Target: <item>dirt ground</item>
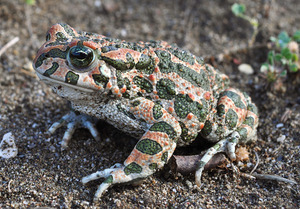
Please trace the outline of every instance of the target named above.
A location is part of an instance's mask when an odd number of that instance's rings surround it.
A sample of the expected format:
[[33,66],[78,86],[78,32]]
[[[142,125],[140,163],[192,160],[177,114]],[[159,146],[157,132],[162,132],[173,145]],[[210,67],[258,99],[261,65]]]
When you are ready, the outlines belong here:
[[[245,4],[249,15],[258,19],[261,26],[254,47],[247,48],[247,43],[253,32],[249,23],[233,15],[230,8],[235,1],[227,0],[206,1],[202,0],[147,0],[143,1],[135,0],[89,0],[85,1],[75,0],[53,1],[39,0],[32,6],[27,5],[21,0],[0,0],[0,49],[8,42],[18,36],[20,40],[16,44],[7,49],[0,59],[0,140],[5,133],[12,132],[16,139],[19,154],[14,158],[8,159],[0,158],[0,208],[35,208],[40,207],[63,208],[205,208],[300,208],[300,88],[289,80],[282,85],[287,87],[285,92],[275,92],[266,87],[266,80],[260,75],[259,67],[266,59],[269,36],[276,36],[283,29],[290,34],[300,29],[299,0],[271,0],[237,1]],[[256,172],[260,174],[273,174],[298,182],[298,184],[289,184],[276,181],[254,180],[242,177],[229,166],[205,172],[202,177],[202,185],[200,189],[194,188],[194,173],[187,176],[170,174],[169,170],[162,170],[146,180],[139,186],[122,185],[111,188],[101,199],[100,203],[92,203],[93,196],[101,180],[84,185],[80,181],[83,176],[125,160],[136,142],[128,136],[122,143],[110,134],[108,139],[104,134],[103,141],[97,143],[86,130],[81,129],[76,132],[68,150],[60,151],[60,141],[64,132],[63,128],[51,136],[44,134],[48,127],[68,111],[67,102],[58,97],[43,83],[36,77],[31,64],[37,50],[44,41],[46,32],[51,25],[58,22],[66,22],[78,30],[93,32],[130,41],[163,40],[173,42],[197,55],[209,58],[212,63],[231,78],[231,85],[247,92],[259,108],[260,116],[257,142],[246,146],[251,155],[249,161],[237,165],[241,172],[250,173],[256,162],[254,151],[258,154],[260,160]],[[254,69],[254,73],[249,76],[238,71],[237,63],[249,63]],[[108,125],[101,121],[98,125],[100,131],[105,132]],[[180,154],[191,154],[184,149],[179,150]],[[220,54],[231,54],[220,60]]]

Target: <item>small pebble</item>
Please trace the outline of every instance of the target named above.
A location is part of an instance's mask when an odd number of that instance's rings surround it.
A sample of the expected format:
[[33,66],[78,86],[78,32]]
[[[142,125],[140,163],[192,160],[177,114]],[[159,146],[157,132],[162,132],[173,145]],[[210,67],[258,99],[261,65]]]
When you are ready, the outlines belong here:
[[284,124],[282,123],[280,123],[276,125],[276,128],[280,128],[284,126]]
[[277,142],[282,143],[285,141],[286,137],[286,135],[282,135],[277,138]]
[[187,182],[185,182],[189,189],[192,189],[193,188],[193,184],[188,180],[185,181]]
[[18,152],[18,150],[15,143],[15,139],[12,133],[13,132],[9,132],[5,134],[4,135],[2,141],[0,143],[0,157],[7,158],[11,158],[16,156]]
[[242,63],[244,64],[239,65],[238,68],[239,71],[248,75],[250,75],[254,73],[254,71],[252,67],[253,66],[251,66],[248,64]]
[[248,169],[249,168],[253,166],[254,165],[250,162],[248,163],[247,164]]

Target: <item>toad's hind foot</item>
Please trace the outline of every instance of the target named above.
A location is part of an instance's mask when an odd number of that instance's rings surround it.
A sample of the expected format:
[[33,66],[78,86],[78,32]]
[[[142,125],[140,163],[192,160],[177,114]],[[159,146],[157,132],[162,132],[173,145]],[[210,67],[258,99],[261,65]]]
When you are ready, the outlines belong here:
[[239,140],[240,136],[238,132],[233,132],[232,134],[225,139],[218,142],[212,147],[208,149],[204,156],[201,159],[199,163],[198,168],[195,174],[195,179],[196,185],[200,187],[201,185],[201,178],[202,172],[205,166],[211,159],[214,155],[220,152],[226,152],[227,155],[232,161],[236,159],[235,151],[235,147]]

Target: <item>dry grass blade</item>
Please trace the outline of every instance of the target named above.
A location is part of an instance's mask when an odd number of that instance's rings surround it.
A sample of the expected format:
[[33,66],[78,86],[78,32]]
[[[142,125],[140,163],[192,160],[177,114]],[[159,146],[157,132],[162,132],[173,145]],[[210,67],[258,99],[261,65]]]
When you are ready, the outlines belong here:
[[17,43],[19,41],[19,37],[16,37],[14,38],[6,44],[0,49],[0,58],[4,52],[10,47]]

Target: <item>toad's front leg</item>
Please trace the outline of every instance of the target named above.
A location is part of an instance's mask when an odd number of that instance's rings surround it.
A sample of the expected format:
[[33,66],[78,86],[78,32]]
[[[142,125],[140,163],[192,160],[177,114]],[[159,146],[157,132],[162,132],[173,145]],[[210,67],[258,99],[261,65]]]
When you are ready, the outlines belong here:
[[100,135],[94,124],[95,123],[95,119],[90,116],[76,112],[72,109],[68,114],[64,115],[58,122],[53,123],[49,129],[48,128],[48,133],[52,134],[59,128],[67,124],[67,129],[64,134],[61,146],[62,149],[66,149],[71,138],[73,134],[78,127],[83,127],[88,129],[92,135],[96,140],[100,140]]
[[100,178],[106,178],[104,182],[99,187],[95,195],[94,200],[98,200],[105,191],[111,186],[115,184],[133,182],[145,178],[154,173],[157,169],[162,168],[172,155],[176,147],[176,142],[182,132],[178,121],[158,104],[143,98],[138,98],[132,102],[132,107],[130,108],[130,112],[135,115],[136,118],[144,120],[149,124],[149,128],[138,142],[129,156],[125,161],[123,165],[119,164],[105,170],[96,172],[83,178],[81,182],[85,183]]

